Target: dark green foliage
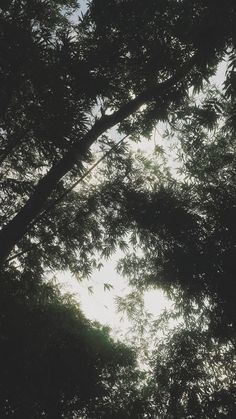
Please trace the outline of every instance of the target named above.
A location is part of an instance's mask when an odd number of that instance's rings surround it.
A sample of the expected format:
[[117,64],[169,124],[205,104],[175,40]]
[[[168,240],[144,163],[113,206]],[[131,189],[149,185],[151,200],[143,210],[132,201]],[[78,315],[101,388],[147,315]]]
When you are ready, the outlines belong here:
[[[88,3],[88,11],[78,20],[73,13],[77,11],[77,1],[1,1],[0,18],[0,161],[1,205],[0,218],[2,229],[0,233],[1,297],[1,416],[29,419],[33,417],[72,418],[75,414],[90,418],[121,418],[150,417],[160,408],[165,417],[215,417],[227,403],[226,411],[232,415],[234,394],[229,392],[229,402],[225,402],[225,394],[214,393],[215,407],[209,410],[206,394],[200,399],[187,388],[191,382],[207,394],[210,390],[199,383],[204,377],[207,347],[212,354],[212,336],[233,342],[235,337],[234,284],[235,260],[235,167],[234,163],[235,101],[235,1],[171,0],[124,1],[112,0],[93,0]],[[45,284],[45,270],[67,269],[82,277],[89,275],[100,262],[100,257],[108,257],[118,248],[127,249],[127,238],[144,251],[141,259],[138,254],[128,255],[120,266],[137,288],[156,284],[178,299],[177,306],[185,316],[192,314],[194,305],[203,306],[208,328],[212,334],[207,342],[203,332],[183,330],[172,337],[169,353],[165,350],[155,373],[159,395],[149,403],[137,384],[139,377],[132,353],[124,347],[111,341],[107,332],[91,325],[72,302],[62,298],[54,288]],[[82,173],[95,154],[110,144],[105,135],[107,130],[116,126],[137,141],[141,135],[149,136],[157,121],[167,121],[180,133],[186,179],[185,183],[173,180],[168,172],[155,169],[153,163],[144,162],[145,172],[140,174],[138,164],[123,147],[107,157],[100,175],[60,198]],[[188,101],[190,87],[200,92],[226,52],[230,52],[230,63],[225,82],[225,95],[219,98],[212,91],[200,106]],[[177,382],[165,374],[170,366]],[[175,391],[185,398],[182,403],[176,399]],[[190,400],[195,412],[190,414]],[[208,139],[214,133],[214,143]]]
[[115,404],[117,411],[123,410],[124,398],[118,399],[118,390],[124,380],[133,396],[133,401],[137,396],[134,385],[139,373],[135,369],[134,354],[123,345],[112,341],[107,330],[94,325],[84,318],[77,304],[71,300],[69,296],[61,297],[57,288],[49,284],[37,286],[34,278],[26,274],[20,275],[14,272],[14,281],[10,275],[1,276],[0,358],[1,370],[0,395],[0,413],[1,417],[29,419],[33,418],[72,418],[74,414],[83,414],[85,418],[110,417],[106,411],[110,411],[109,405]]
[[[2,102],[1,121],[1,163],[2,188],[4,192],[1,219],[4,229],[1,233],[1,245],[2,259],[6,258],[17,244],[17,251],[26,251],[23,237],[28,230],[28,242],[34,243],[38,241],[31,229],[31,224],[44,208],[46,199],[54,200],[58,193],[68,186],[73,178],[82,172],[84,164],[88,161],[90,145],[109,128],[119,123],[119,131],[126,131],[136,139],[142,134],[148,136],[157,121],[164,120],[187,99],[189,86],[199,87],[203,80],[213,74],[226,48],[233,45],[233,19],[235,15],[235,5],[231,0],[227,4],[199,1],[149,1],[145,3],[126,1],[122,2],[110,1],[105,4],[101,1],[91,1],[84,17],[72,23],[65,11],[76,11],[76,2],[26,2],[11,2],[1,9],[1,41],[0,84]],[[64,252],[68,255],[68,245],[63,253],[60,245],[61,260],[65,259]],[[110,124],[108,114],[117,110]],[[30,209],[26,216],[24,210],[27,204]],[[139,111],[140,105],[145,105],[144,109]],[[67,179],[61,180],[67,173]]]
[[[143,163],[143,172],[136,172],[133,167],[132,174],[124,181],[120,180],[119,192],[115,195],[123,222],[130,234],[130,239],[139,252],[128,254],[120,263],[119,268],[139,290],[144,289],[151,284],[165,290],[175,301],[174,320],[185,318],[184,324],[170,331],[163,343],[158,344],[151,364],[154,372],[149,381],[149,406],[146,412],[150,412],[150,417],[171,418],[219,418],[235,416],[235,330],[236,325],[235,310],[235,244],[236,240],[235,221],[235,134],[232,123],[232,104],[233,95],[229,98],[228,91],[219,93],[216,89],[211,89],[195,106],[190,102],[188,107],[181,107],[176,114],[172,114],[170,122],[172,129],[169,135],[177,136],[175,142],[182,160],[181,179],[174,179],[168,173],[156,171],[158,178],[153,182],[155,175],[152,160]],[[149,191],[144,187],[149,183]]]
[[153,371],[149,384],[150,395],[154,408],[154,412],[161,418],[180,419],[184,418],[203,419],[234,417],[235,413],[236,384],[235,379],[235,362],[234,360],[235,348],[229,344],[225,346],[220,344],[215,340],[211,339],[207,331],[201,330],[201,326],[196,324],[191,328],[186,324],[180,326],[170,333],[162,343],[158,345],[154,352],[152,361]]
[[[212,331],[223,338],[235,338],[235,327],[236,323],[235,312],[235,233],[235,148],[234,135],[228,122],[229,108],[227,98],[215,93],[197,108],[180,109],[173,122],[181,149],[183,162],[182,173],[186,178],[182,181],[170,178],[163,181],[159,178],[159,187],[155,190],[147,191],[124,187],[123,199],[126,207],[125,220],[127,224],[127,217],[135,221],[134,227],[139,238],[144,254],[142,258],[136,257],[130,264],[128,255],[123,262],[123,271],[132,278],[136,276],[136,283],[144,284],[143,275],[145,275],[147,283],[157,284],[173,295],[179,296],[179,305],[188,308],[194,301],[201,306],[205,299],[210,301],[209,315]],[[219,125],[212,126],[212,116],[204,116],[210,124],[203,124],[200,111],[210,106],[214,106],[220,118]],[[142,266],[144,262],[146,274],[141,269],[139,277],[135,266]],[[184,117],[191,114],[191,118]],[[213,136],[210,132],[214,128]],[[135,270],[136,274],[131,273]]]

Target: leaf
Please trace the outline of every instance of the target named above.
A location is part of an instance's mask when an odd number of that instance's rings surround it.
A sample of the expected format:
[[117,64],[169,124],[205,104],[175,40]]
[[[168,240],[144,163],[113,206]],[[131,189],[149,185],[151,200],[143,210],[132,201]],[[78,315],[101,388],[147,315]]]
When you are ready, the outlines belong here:
[[112,285],[108,283],[104,283],[103,286],[104,284],[104,291],[108,291],[106,290],[111,291],[109,290],[113,289],[113,285]]
[[93,286],[89,286],[88,289],[88,293],[91,295],[94,293]]

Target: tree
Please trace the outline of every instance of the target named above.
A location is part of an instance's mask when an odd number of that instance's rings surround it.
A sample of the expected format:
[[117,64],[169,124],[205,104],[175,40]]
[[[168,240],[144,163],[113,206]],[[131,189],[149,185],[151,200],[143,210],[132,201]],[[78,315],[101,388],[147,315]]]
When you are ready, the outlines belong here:
[[132,260],[128,254],[120,267],[137,284],[147,284],[157,284],[175,298],[180,309],[187,314],[197,305],[199,309],[205,307],[210,327],[214,336],[235,342],[235,286],[234,282],[235,260],[235,227],[234,223],[235,213],[235,146],[234,142],[235,132],[234,109],[235,94],[229,95],[229,82],[232,78],[233,66],[230,64],[226,85],[227,89],[224,93],[211,89],[197,107],[195,100],[177,111],[170,122],[173,130],[168,134],[177,136],[177,146],[182,157],[182,179],[175,179],[169,175],[159,180],[157,186],[147,191],[135,185],[123,186],[123,203],[125,222],[133,225],[143,250],[143,257],[134,256]]
[[[140,285],[161,281],[164,288],[180,297],[185,313],[207,297],[210,303],[209,315],[217,313],[216,323],[212,317],[211,327],[220,326],[227,325],[227,331],[232,331],[232,280],[224,290],[220,283],[223,273],[214,284],[205,264],[210,255],[219,255],[219,235],[212,236],[219,226],[226,235],[225,248],[229,250],[229,226],[225,224],[226,213],[217,220],[211,207],[215,191],[221,204],[222,197],[213,186],[207,207],[201,204],[203,186],[198,190],[198,182],[202,182],[201,173],[194,173],[196,185],[168,183],[164,175],[165,184],[153,193],[144,189],[144,178],[137,177],[131,188],[128,181],[136,176],[135,165],[123,146],[115,148],[114,156],[107,155],[106,178],[100,183],[81,183],[83,188],[73,190],[74,182],[84,174],[95,153],[110,145],[109,130],[119,124],[119,131],[136,140],[142,135],[148,136],[157,122],[187,114],[189,107],[188,96],[190,87],[201,89],[203,80],[213,75],[225,52],[235,46],[234,25],[236,10],[233,0],[223,4],[219,1],[179,0],[136,2],[115,0],[90,2],[87,13],[75,25],[68,14],[76,12],[76,1],[20,1],[3,2],[1,9],[1,25],[0,40],[2,51],[0,66],[1,98],[1,207],[0,258],[4,308],[1,317],[3,347],[8,361],[3,367],[5,381],[2,385],[2,409],[5,415],[29,417],[46,414],[49,418],[78,415],[109,417],[134,417],[145,413],[146,404],[136,385],[140,373],[132,370],[135,364],[130,351],[111,342],[107,334],[92,327],[73,304],[66,302],[51,288],[44,283],[45,270],[70,269],[72,273],[83,276],[96,266],[96,253],[107,256],[118,246],[125,247],[124,234],[130,234],[133,242],[138,238],[145,248],[149,268]],[[148,267],[135,258],[129,260],[129,273],[138,264],[139,273]],[[195,109],[198,124],[202,124],[209,108]],[[127,389],[134,402],[130,405],[118,396]],[[50,380],[50,403],[44,387],[48,373]],[[222,257],[213,274],[229,263]],[[211,104],[207,122],[219,110]],[[230,95],[234,81],[233,70],[227,87]],[[20,380],[14,381],[16,368],[21,372]],[[15,342],[19,345],[19,358],[15,358]],[[190,151],[197,150],[187,135]],[[191,347],[183,332],[178,341],[184,340]],[[89,380],[81,382],[81,371]],[[13,315],[14,320],[7,329],[7,322]],[[195,133],[196,118],[190,127]],[[32,375],[40,369],[41,378]],[[39,323],[40,339],[35,333]],[[78,352],[83,361],[83,366],[77,359]],[[40,301],[46,289],[46,300]],[[30,396],[30,403],[21,402]],[[230,106],[234,109],[233,94]],[[185,304],[190,296],[191,304]]]
[[[185,97],[190,85],[199,85],[203,78],[212,74],[226,47],[232,43],[232,27],[235,10],[234,2],[228,2],[227,7],[219,2],[209,2],[207,6],[200,1],[186,2],[148,2],[145,6],[139,1],[133,9],[133,3],[110,1],[104,9],[102,2],[91,2],[87,13],[77,25],[72,25],[64,15],[62,3],[50,3],[49,9],[44,2],[33,2],[30,7],[24,2],[13,2],[2,8],[2,43],[7,51],[2,60],[3,87],[10,85],[13,73],[17,74],[17,83],[3,108],[2,125],[3,159],[8,157],[2,168],[8,170],[10,161],[12,172],[14,167],[13,189],[25,194],[13,209],[8,203],[8,215],[4,209],[3,226],[1,233],[1,259],[3,263],[16,245],[21,249],[23,237],[42,210],[47,199],[57,193],[62,184],[62,178],[69,172],[72,176],[80,172],[92,145],[100,135],[119,123],[120,129],[134,135],[147,132]],[[18,51],[29,51],[30,62],[20,53],[16,54],[13,45],[13,37],[16,32],[19,40]],[[101,116],[93,120],[87,118],[90,113],[101,101]],[[145,110],[138,112],[144,104]],[[76,7],[72,1],[69,6]]]
[[[2,418],[69,418],[81,416],[92,418],[102,417],[107,418],[125,411],[127,417],[132,417],[128,412],[132,409],[139,396],[136,384],[140,374],[137,368],[134,353],[123,344],[114,342],[109,335],[108,330],[86,320],[79,307],[69,296],[62,297],[58,289],[50,283],[37,285],[30,273],[21,275],[14,274],[13,279],[9,273],[2,277],[1,286],[1,316],[0,321],[1,349],[0,414]],[[126,385],[129,390],[130,398],[127,405],[126,398],[121,396],[121,391]]]
[[[192,99],[170,115],[166,137],[174,137],[177,151],[182,162],[180,177],[173,177],[167,169],[160,169],[160,159],[142,157],[143,168],[133,172],[128,179],[117,178],[113,183],[119,186],[119,194],[115,194],[120,211],[120,217],[131,233],[130,239],[137,247],[120,262],[120,269],[137,288],[137,292],[151,286],[157,286],[166,291],[175,301],[173,319],[183,323],[166,333],[165,339],[158,342],[151,364],[153,371],[149,383],[150,417],[188,418],[234,417],[235,413],[235,237],[235,50],[230,57],[223,92],[211,87],[209,91],[205,84],[205,95],[195,95]],[[154,325],[156,335],[161,325],[158,321],[158,328]]]
[[[120,182],[120,192],[118,202],[121,207],[120,215],[131,230],[139,251],[132,250],[132,254],[128,253],[120,264],[120,269],[139,290],[154,286],[164,289],[174,300],[175,306],[171,318],[178,326],[172,327],[162,326],[164,338],[157,337],[160,330],[160,321],[153,325],[157,343],[150,363],[152,371],[147,392],[149,401],[150,417],[171,418],[204,418],[235,417],[235,250],[235,93],[233,81],[235,74],[235,57],[234,52],[229,59],[229,65],[224,89],[220,91],[213,87],[208,90],[205,86],[205,95],[194,97],[175,113],[171,115],[166,136],[174,138],[176,148],[182,163],[179,175],[174,177],[169,170],[160,168],[160,158],[142,158],[143,168],[133,172],[128,182]],[[146,169],[150,172],[145,176]]]
[[153,373],[150,378],[149,383],[149,396],[153,411],[153,417],[156,413],[160,418],[218,418],[233,417],[235,413],[235,364],[234,360],[235,352],[235,347],[229,344],[225,345],[220,344],[217,340],[212,339],[207,330],[202,328],[193,320],[192,324],[181,324],[173,331],[169,332],[166,337],[156,348],[152,359]]

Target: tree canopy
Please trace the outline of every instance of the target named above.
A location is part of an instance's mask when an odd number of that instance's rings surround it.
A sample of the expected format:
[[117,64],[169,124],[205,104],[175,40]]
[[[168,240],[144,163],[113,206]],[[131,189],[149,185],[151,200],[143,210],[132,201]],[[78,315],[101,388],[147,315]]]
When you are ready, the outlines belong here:
[[[1,207],[0,211],[1,331],[2,370],[0,412],[2,417],[95,418],[158,417],[177,418],[208,418],[234,415],[235,391],[234,371],[235,333],[235,167],[236,85],[235,32],[236,5],[234,1],[202,0],[148,0],[144,1],[90,0],[85,14],[80,14],[78,1],[2,1],[0,8],[0,157]],[[86,320],[77,303],[64,296],[47,279],[53,271],[69,269],[76,276],[85,277],[116,249],[127,250],[129,240],[134,249],[118,265],[138,294],[149,286],[162,287],[175,301],[175,316],[184,318],[182,326],[169,333],[153,354],[150,364],[152,371],[149,379],[138,370],[133,352],[122,344],[113,341],[106,330]],[[161,149],[157,147],[158,157],[149,158],[130,152],[126,144],[149,138],[158,122],[167,123],[166,141],[172,137],[181,159],[182,175],[175,177],[161,159]],[[224,86],[220,91],[208,83],[224,58],[227,62]],[[104,153],[102,169],[93,175],[90,167]]]
[[1,320],[0,324],[1,342],[1,355],[0,412],[2,417],[17,418],[33,418],[85,417],[110,417],[113,404],[114,413],[122,414],[124,409],[130,410],[125,404],[124,399],[119,400],[119,389],[125,376],[129,386],[129,392],[134,401],[137,396],[135,386],[138,376],[134,353],[122,344],[113,342],[107,330],[85,319],[77,303],[67,296],[62,297],[56,287],[51,284],[36,286],[33,278],[22,275],[19,280],[15,275],[13,281],[9,274],[1,277]]
[[[224,53],[233,43],[234,2],[229,1],[226,5],[210,1],[206,4],[200,1],[188,2],[165,1],[161,2],[135,2],[135,8],[132,2],[109,2],[105,8],[102,2],[90,2],[88,11],[78,23],[72,24],[65,14],[63,3],[47,2],[33,2],[30,7],[24,2],[12,1],[2,9],[2,22],[1,42],[4,47],[1,68],[3,90],[11,88],[11,92],[7,93],[7,102],[2,113],[2,148],[3,170],[8,170],[9,162],[16,175],[13,181],[13,193],[21,192],[21,199],[15,199],[16,207],[7,204],[3,215],[1,237],[1,257],[3,262],[17,245],[20,250],[23,239],[31,224],[44,208],[46,200],[58,193],[58,189],[66,187],[65,175],[70,179],[81,171],[92,145],[105,132],[119,123],[120,130],[133,135],[148,133],[158,120],[162,120],[187,96],[190,86],[199,87],[204,79],[214,73],[217,64]],[[101,116],[90,116],[100,106]],[[15,84],[10,83],[14,74]],[[76,6],[72,1],[71,10]],[[15,37],[18,43],[16,52]]]

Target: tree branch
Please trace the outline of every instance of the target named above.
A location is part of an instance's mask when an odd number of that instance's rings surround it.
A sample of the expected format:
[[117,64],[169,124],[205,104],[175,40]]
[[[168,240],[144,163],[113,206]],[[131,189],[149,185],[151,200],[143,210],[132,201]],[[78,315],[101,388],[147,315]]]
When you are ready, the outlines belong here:
[[144,104],[154,99],[156,100],[164,94],[170,88],[176,86],[193,67],[197,58],[195,56],[182,66],[175,75],[155,86],[147,88],[136,97],[120,107],[121,108],[110,115],[105,115],[100,118],[84,136],[81,140],[74,144],[61,160],[57,164],[53,165],[46,175],[39,181],[32,195],[14,218],[6,225],[2,229],[0,233],[0,266],[9,255],[13,249],[15,245],[19,242],[26,232],[29,224],[35,219],[42,210],[46,201],[56,187],[59,181],[73,168],[76,163],[83,161],[91,146],[98,138],[102,134],[124,120],[126,118],[133,114]]

